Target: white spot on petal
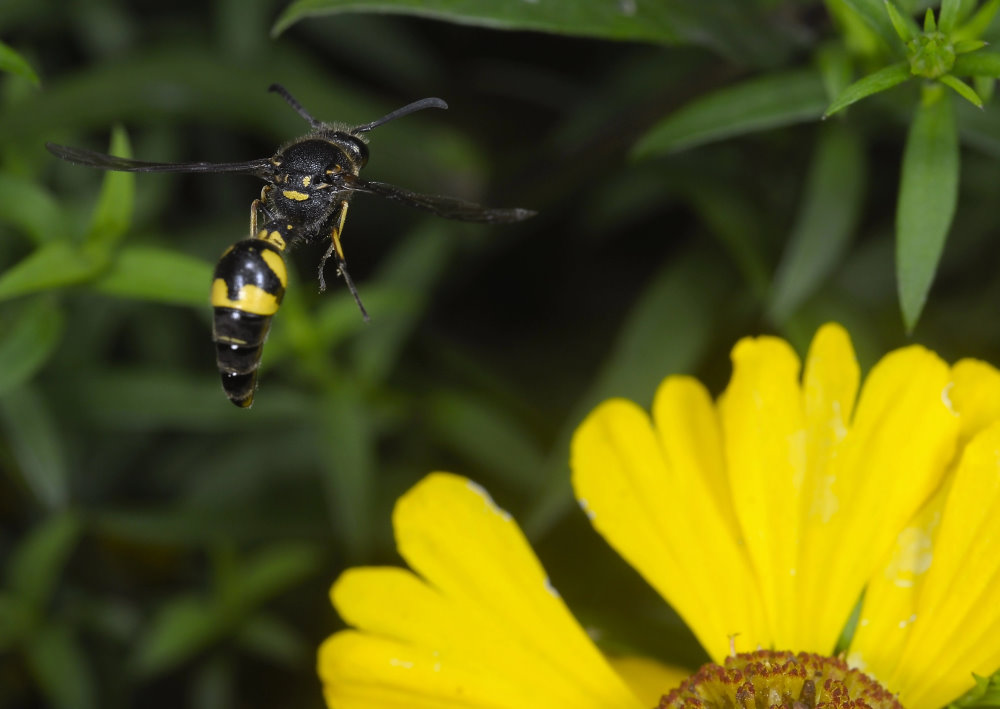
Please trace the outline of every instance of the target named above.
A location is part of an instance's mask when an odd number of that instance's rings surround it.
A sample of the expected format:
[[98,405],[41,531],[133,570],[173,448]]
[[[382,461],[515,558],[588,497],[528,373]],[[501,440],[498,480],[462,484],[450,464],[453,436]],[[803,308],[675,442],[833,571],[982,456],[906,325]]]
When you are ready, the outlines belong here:
[[942,390],[941,397],[943,403],[952,415],[957,416],[959,415],[955,410],[949,396],[951,388],[954,386],[954,382],[948,382]]
[[398,667],[406,669],[412,669],[414,666],[414,662],[402,660],[398,658],[390,658],[389,663],[391,666]]
[[508,522],[512,519],[510,514],[498,506],[484,487],[470,480],[466,483],[470,489],[481,497],[482,497],[487,507],[496,514],[501,517],[502,521]]
[[558,591],[551,582],[548,576],[546,576],[544,582],[544,587],[550,594],[556,598],[562,598]]
[[596,516],[594,512],[590,507],[586,499],[582,498],[578,498],[578,503],[580,507],[584,512],[588,519],[593,522]]

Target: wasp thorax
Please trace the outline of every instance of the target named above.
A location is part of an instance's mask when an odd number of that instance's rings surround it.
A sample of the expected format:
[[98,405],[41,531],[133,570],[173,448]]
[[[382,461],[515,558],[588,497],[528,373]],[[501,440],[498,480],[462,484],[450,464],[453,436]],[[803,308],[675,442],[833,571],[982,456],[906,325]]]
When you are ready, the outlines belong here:
[[824,709],[903,709],[895,696],[870,677],[856,669],[850,669],[843,660],[814,654],[762,650],[752,653],[742,653],[726,658],[723,665],[706,664],[674,690],[662,697],[657,709],[815,709],[820,706]]

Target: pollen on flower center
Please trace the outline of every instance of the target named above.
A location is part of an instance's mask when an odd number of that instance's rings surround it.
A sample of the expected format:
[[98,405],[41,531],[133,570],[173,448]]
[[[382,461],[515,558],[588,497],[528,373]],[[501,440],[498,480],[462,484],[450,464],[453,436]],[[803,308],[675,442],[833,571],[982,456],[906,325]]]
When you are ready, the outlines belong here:
[[706,664],[674,690],[661,698],[658,709],[767,709],[777,707],[791,709],[903,709],[896,697],[867,675],[855,669],[850,669],[843,660],[814,654],[762,650],[751,653],[742,653],[726,658],[724,665]]

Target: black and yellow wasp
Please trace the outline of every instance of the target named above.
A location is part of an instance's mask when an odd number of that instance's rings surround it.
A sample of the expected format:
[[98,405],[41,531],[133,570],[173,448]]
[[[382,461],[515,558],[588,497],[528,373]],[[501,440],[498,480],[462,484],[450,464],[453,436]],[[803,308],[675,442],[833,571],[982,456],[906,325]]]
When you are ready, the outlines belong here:
[[368,316],[346,268],[341,241],[349,200],[354,192],[369,193],[456,220],[493,223],[516,222],[534,215],[532,211],[518,208],[492,209],[450,197],[426,195],[358,177],[369,158],[365,133],[387,122],[425,108],[448,108],[440,98],[427,98],[409,104],[367,124],[354,127],[321,122],[312,117],[284,87],[274,84],[268,89],[281,95],[312,127],[312,131],[279,149],[272,157],[233,163],[161,163],[136,161],[83,149],[47,143],[48,151],[67,161],[106,170],[136,172],[230,173],[254,175],[267,183],[251,206],[250,237],[234,244],[223,254],[215,270],[210,299],[214,310],[213,338],[217,351],[217,362],[226,396],[239,407],[249,407],[253,400],[259,363],[271,320],[281,303],[288,278],[283,253],[294,245],[327,238],[331,240],[319,266],[320,291],[325,290],[324,265],[332,257],[366,320]]

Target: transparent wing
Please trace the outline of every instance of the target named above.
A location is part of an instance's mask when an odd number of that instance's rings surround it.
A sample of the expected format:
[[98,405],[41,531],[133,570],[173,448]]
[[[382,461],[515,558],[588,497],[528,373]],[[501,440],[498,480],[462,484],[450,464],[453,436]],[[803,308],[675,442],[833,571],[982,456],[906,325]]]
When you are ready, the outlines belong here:
[[520,221],[536,215],[535,211],[519,208],[489,208],[459,199],[443,196],[421,194],[389,184],[371,181],[345,174],[343,181],[344,187],[350,191],[372,194],[417,208],[425,210],[446,218],[464,221],[494,223],[506,223]]
[[46,148],[55,156],[72,163],[113,171],[138,172],[208,173],[236,173],[256,175],[265,174],[273,168],[269,158],[233,163],[209,163],[205,162],[187,163],[164,163],[139,161],[123,158],[85,149],[51,143],[46,143]]

